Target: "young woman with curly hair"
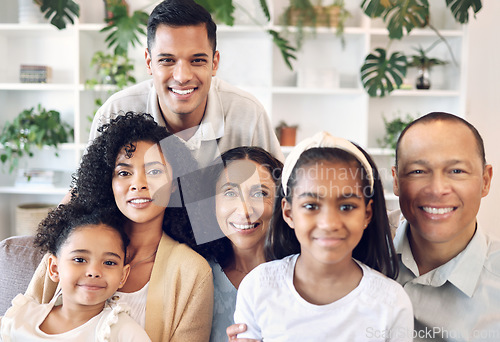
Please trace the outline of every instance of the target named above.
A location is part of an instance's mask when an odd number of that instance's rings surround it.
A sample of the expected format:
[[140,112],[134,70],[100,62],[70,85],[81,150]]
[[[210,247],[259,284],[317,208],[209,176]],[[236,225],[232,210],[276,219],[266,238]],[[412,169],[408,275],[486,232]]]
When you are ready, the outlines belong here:
[[[99,129],[103,132],[88,148],[73,180],[71,201],[88,207],[109,210],[110,215],[122,215],[126,218],[124,228],[130,239],[126,260],[131,266],[130,275],[117,297],[132,307],[131,316],[144,327],[152,341],[207,341],[210,333],[213,301],[213,286],[211,269],[206,260],[186,245],[194,246],[194,239],[186,210],[183,206],[180,177],[189,170],[195,170],[197,166],[189,151],[179,139],[155,123],[152,117],[146,114],[125,113]],[[46,277],[46,267],[43,260],[26,292],[41,302],[50,301],[57,286]]]

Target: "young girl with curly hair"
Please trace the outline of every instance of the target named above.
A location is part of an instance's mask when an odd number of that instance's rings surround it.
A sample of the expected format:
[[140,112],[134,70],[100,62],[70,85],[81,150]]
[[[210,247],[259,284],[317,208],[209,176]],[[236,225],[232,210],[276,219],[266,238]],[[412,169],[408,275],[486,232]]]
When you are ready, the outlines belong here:
[[[131,241],[127,251],[127,262],[131,267],[130,274],[125,284],[117,294],[118,302],[123,301],[131,306],[131,316],[146,330],[152,341],[203,341],[209,339],[213,304],[213,286],[211,269],[206,260],[187,246],[195,245],[186,210],[183,205],[181,176],[190,170],[195,170],[197,166],[188,149],[178,138],[156,124],[151,116],[144,114],[125,113],[99,129],[102,133],[87,149],[72,184],[72,200],[89,208],[104,208],[125,217],[124,229]],[[27,292],[41,302],[50,302],[57,286],[46,277],[46,257],[37,270]]]
[[60,290],[48,304],[41,304],[21,294],[13,300],[13,306],[7,311],[0,324],[0,341],[36,341],[41,340],[64,341],[150,341],[144,329],[129,316],[126,307],[115,303],[110,299],[118,289],[122,287],[128,276],[131,267],[125,263],[127,246],[129,241],[122,227],[122,220],[102,210],[90,210],[75,203],[61,206],[53,211],[40,223],[34,243],[44,252],[48,252],[48,274],[53,281],[60,284]]

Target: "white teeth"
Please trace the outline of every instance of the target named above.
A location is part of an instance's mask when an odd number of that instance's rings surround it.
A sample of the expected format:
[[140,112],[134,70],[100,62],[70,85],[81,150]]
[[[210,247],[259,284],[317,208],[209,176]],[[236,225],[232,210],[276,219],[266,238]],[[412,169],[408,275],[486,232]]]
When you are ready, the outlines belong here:
[[241,225],[240,224],[232,223],[235,228],[244,230],[253,228],[257,225],[255,224],[249,224],[251,225],[247,224]]
[[134,199],[129,202],[136,204],[141,204],[146,203],[152,201],[148,199]]
[[441,208],[427,207],[423,207],[423,210],[428,213],[433,214],[445,214],[450,212],[453,211],[454,208],[453,207],[447,208]]
[[195,90],[194,89],[190,89],[186,90],[175,89],[171,88],[172,92],[177,93],[175,94],[186,95],[191,93]]

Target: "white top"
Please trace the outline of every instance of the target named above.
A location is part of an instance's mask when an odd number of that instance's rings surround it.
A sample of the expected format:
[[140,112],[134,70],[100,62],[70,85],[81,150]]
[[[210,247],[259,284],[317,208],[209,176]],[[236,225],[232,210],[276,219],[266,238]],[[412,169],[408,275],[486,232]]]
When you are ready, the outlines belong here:
[[465,249],[454,258],[443,265],[425,274],[420,275],[410,247],[407,235],[409,229],[408,222],[405,221],[398,227],[394,241],[395,246],[400,262],[400,271],[397,281],[402,284],[413,304],[415,319],[415,341],[444,341],[463,342],[467,341],[496,342],[500,341],[500,241],[485,234],[478,225],[473,237]]
[[261,339],[267,342],[278,341],[336,341],[354,342],[379,341],[412,341],[413,323],[413,315],[410,300],[400,285],[378,272],[359,262],[363,272],[363,276],[358,286],[344,297],[332,303],[324,305],[314,305],[303,299],[292,284],[297,255],[259,265],[246,276],[239,286],[235,314],[235,323],[245,323],[249,326],[247,332],[237,336],[246,338]]
[[[195,134],[185,144],[192,152],[195,159],[202,165],[206,165],[212,162],[218,155],[232,148],[242,146],[260,146],[282,161],[284,157],[270,120],[261,103],[252,95],[213,76],[209,92],[205,114]],[[152,80],[147,80],[112,95],[96,113],[92,125],[89,138],[89,143],[100,134],[97,130],[101,125],[109,122],[112,118],[129,111],[140,113],[149,113],[159,125],[166,126],[165,122],[158,103],[158,96]]]
[[116,341],[128,342],[145,341],[151,341],[146,333],[127,313],[127,309],[120,305],[106,305],[102,312],[82,325],[76,328],[61,334],[47,334],[39,329],[40,326],[55,305],[60,305],[61,301],[61,296],[55,296],[53,300],[47,304],[40,304],[33,300],[19,293],[12,302],[12,307],[8,309],[4,316],[0,322],[0,341],[7,342],[24,342],[47,341],[73,342]]
[[121,304],[125,304],[131,309],[129,314],[141,327],[145,327],[146,306],[147,298],[147,293],[149,285],[148,281],[143,288],[135,292],[128,293],[117,291],[111,299],[114,303]]

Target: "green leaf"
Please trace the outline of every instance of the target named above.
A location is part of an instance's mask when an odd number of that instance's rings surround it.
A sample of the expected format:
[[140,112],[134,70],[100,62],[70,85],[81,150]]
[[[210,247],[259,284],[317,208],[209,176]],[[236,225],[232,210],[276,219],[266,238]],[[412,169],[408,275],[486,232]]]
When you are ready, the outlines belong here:
[[57,147],[57,144],[67,142],[73,133],[73,129],[68,124],[61,121],[59,112],[52,110],[47,111],[40,105],[37,106],[38,112],[33,108],[23,110],[11,123],[7,122],[3,128],[1,133],[0,140],[4,148],[4,152],[0,158],[1,163],[10,163],[9,173],[17,168],[19,158],[25,154],[31,157],[34,156],[33,147],[42,147],[46,145]]
[[286,64],[289,68],[290,70],[294,70],[291,64],[291,59],[296,59],[296,57],[293,53],[297,50],[294,47],[290,46],[289,42],[284,38],[279,35],[279,33],[273,30],[268,30],[268,33],[272,36],[273,40],[273,41],[279,49]]
[[41,0],[40,10],[49,21],[60,30],[66,28],[66,21],[71,22],[69,23],[74,24],[74,17],[79,17],[79,5],[72,0]]
[[408,35],[414,27],[423,27],[428,24],[429,14],[429,4],[427,0],[406,0],[404,1],[398,1],[393,7],[388,9],[384,16],[384,22],[386,22],[389,33],[389,38],[394,39],[401,39],[404,33],[402,28],[406,29]]
[[100,31],[103,32],[110,32],[105,40],[108,44],[108,48],[114,48],[115,54],[122,55],[127,55],[130,43],[133,47],[137,43],[141,44],[140,35],[145,36],[146,34],[144,30],[147,24],[148,18],[149,17],[147,13],[140,11],[135,11],[132,16],[128,15],[126,6],[120,3],[121,4],[110,6],[113,16],[114,17],[106,19],[108,25]]
[[471,7],[474,13],[474,16],[481,10],[482,6],[481,0],[446,0],[446,4],[447,4],[456,20],[462,24],[468,23],[469,17],[469,10]]
[[394,52],[388,60],[386,58],[387,53],[385,49],[377,48],[375,53],[372,53],[367,56],[363,65],[361,68],[361,79],[364,87],[370,96],[374,97],[378,96],[382,97],[393,91],[396,86],[398,88],[403,83],[403,79],[406,75],[407,63],[405,55],[400,52]]
[[414,27],[423,27],[428,24],[429,12],[429,4],[427,0],[402,0],[398,1],[392,0],[364,0],[361,6],[366,14],[372,17],[382,17],[386,25],[389,32],[389,38],[394,39],[401,39],[404,33],[403,29],[405,29],[408,35]]
[[211,13],[216,20],[221,22],[229,26],[234,26],[234,17],[233,15],[235,8],[232,3],[232,0],[194,0],[199,4],[204,7],[207,11]]
[[387,8],[392,6],[389,0],[363,0],[361,7],[366,15],[367,15],[372,18],[374,18],[381,17],[384,12],[385,12]]
[[259,0],[259,1],[261,8],[265,15],[268,21],[272,20],[271,19],[270,13],[269,10],[266,0]]

